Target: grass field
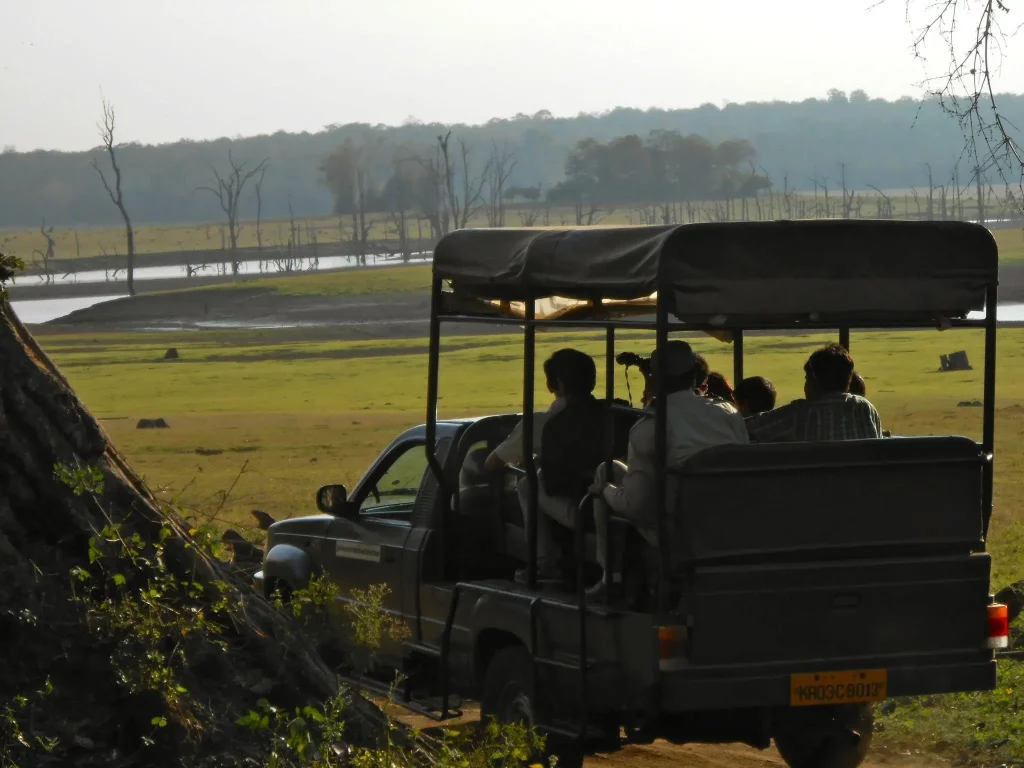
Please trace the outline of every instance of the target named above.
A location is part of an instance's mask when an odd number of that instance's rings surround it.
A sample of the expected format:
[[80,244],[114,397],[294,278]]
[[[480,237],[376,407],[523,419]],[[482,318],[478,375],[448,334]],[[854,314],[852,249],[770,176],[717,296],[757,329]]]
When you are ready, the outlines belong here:
[[426,264],[415,265],[378,267],[322,273],[299,273],[282,277],[268,277],[258,276],[236,279],[229,283],[223,283],[196,288],[176,289],[183,291],[211,291],[256,288],[280,295],[305,296],[364,296],[423,291],[429,291],[432,269]]
[[[314,513],[314,493],[319,484],[356,481],[363,469],[399,430],[425,421],[426,341],[352,342],[309,340],[296,331],[204,331],[185,334],[47,335],[39,339],[130,461],[160,493],[193,508],[195,519],[213,519],[223,526],[248,527],[250,509],[261,508],[278,517]],[[958,434],[980,437],[981,409],[957,404],[982,398],[982,337],[978,331],[854,333],[851,349],[886,428],[903,435]],[[1017,690],[1024,682],[1024,668],[1016,662],[1002,662],[1000,689],[993,694],[936,697],[886,705],[878,741],[892,746],[935,750],[973,764],[1013,763],[1024,750],[1024,715]],[[1024,328],[1001,331],[998,376],[995,509],[989,544],[994,557],[993,585],[998,588],[1024,576]],[[521,346],[517,336],[457,337],[446,345],[442,359],[439,413],[444,417],[519,410],[522,396]],[[803,361],[825,336],[749,337],[746,373],[767,376],[777,384],[781,403],[801,395]],[[539,336],[538,356],[571,343],[601,358],[604,340],[594,335],[555,333]],[[717,370],[731,371],[731,348],[702,335],[690,339]],[[971,372],[938,373],[938,355],[964,348],[977,368]],[[162,416],[169,422],[170,430],[135,430],[136,419]],[[653,341],[648,333],[624,338],[620,347],[648,351]],[[168,346],[175,346],[183,358],[169,363],[159,360]],[[615,377],[619,395],[626,393],[622,372]],[[537,380],[538,403],[546,403],[541,380]],[[634,374],[633,393],[638,394],[639,382]]]
[[[227,227],[221,222],[195,224],[138,226],[135,231],[138,266],[146,266],[145,254],[187,252],[200,250],[216,250],[222,247],[221,231]],[[124,254],[126,246],[123,227],[81,227],[54,230],[55,259]],[[319,245],[326,248],[349,239],[348,217],[308,217],[296,221],[302,228],[302,242],[309,242],[308,230],[314,230]],[[46,240],[37,229],[0,230],[0,251],[22,258],[26,263],[32,263],[34,251],[46,251]],[[1024,234],[1019,227],[996,231],[1001,251],[1007,260],[1024,259]],[[270,249],[287,245],[291,225],[285,220],[268,220],[261,224],[264,248]],[[621,225],[646,223],[636,208],[617,208],[602,214],[598,223]],[[572,208],[552,208],[536,220],[535,225],[565,226],[575,224],[575,214]],[[370,217],[373,223],[369,238],[376,241],[397,241],[397,233],[384,214],[375,214]],[[257,245],[255,221],[246,221],[241,224],[239,247],[254,249]],[[508,212],[506,226],[520,226],[521,220],[513,204]],[[470,220],[469,227],[480,227],[488,225],[482,212]],[[417,248],[418,231],[414,222],[410,228],[411,248]],[[422,247],[429,248],[429,226],[424,222]]]

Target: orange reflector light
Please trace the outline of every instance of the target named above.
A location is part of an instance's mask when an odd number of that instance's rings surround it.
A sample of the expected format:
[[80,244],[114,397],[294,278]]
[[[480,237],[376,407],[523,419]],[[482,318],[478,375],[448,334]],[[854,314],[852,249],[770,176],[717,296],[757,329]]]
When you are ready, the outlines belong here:
[[988,649],[1000,649],[1008,647],[1009,628],[1008,609],[1006,605],[995,603],[987,606],[988,629]]
[[659,647],[659,656],[663,659],[681,656],[685,655],[687,634],[685,627],[663,626],[657,627],[657,632]]

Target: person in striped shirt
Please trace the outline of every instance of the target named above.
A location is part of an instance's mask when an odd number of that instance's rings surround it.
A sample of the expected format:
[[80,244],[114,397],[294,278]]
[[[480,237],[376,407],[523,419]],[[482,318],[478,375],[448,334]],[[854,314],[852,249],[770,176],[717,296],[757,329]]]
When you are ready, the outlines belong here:
[[749,417],[745,420],[751,442],[824,441],[852,440],[883,437],[879,413],[865,397],[848,393],[854,373],[854,362],[845,348],[838,344],[831,343],[813,353],[805,365],[805,397],[769,412]]

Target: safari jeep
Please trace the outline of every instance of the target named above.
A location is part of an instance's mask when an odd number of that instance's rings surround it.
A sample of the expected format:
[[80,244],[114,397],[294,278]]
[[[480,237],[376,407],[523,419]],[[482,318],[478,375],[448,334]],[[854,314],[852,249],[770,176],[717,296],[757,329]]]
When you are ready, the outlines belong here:
[[[273,524],[258,581],[266,591],[301,587],[315,573],[337,582],[346,601],[354,588],[383,583],[390,587],[385,608],[409,627],[409,640],[384,646],[362,684],[383,688],[404,672],[403,704],[441,720],[465,699],[479,700],[483,715],[532,723],[566,757],[632,740],[741,741],[765,749],[772,741],[793,768],[854,767],[864,759],[872,734],[872,705],[888,697],[988,690],[996,685],[994,649],[1006,644],[1005,610],[989,596],[990,558],[984,551],[992,500],[997,272],[996,244],[983,227],[963,223],[783,222],[568,230],[462,230],[442,238],[434,254],[427,422],[396,437],[353,489],[326,485],[316,496],[321,514]],[[955,436],[729,446],[707,449],[676,468],[665,465],[666,415],[658,405],[645,414],[614,406],[615,331],[622,328],[654,330],[659,349],[674,332],[706,332],[733,345],[736,381],[743,377],[743,333],[836,330],[847,347],[851,328],[984,328],[985,345],[982,441]],[[533,413],[537,328],[599,330],[606,340],[606,399],[622,431],[638,417],[655,419],[658,451],[657,516],[661,546],[654,552],[621,519],[612,538],[622,542],[626,586],[606,602],[588,602],[583,591],[597,576],[591,514],[584,514],[565,542],[570,568],[562,583],[537,582],[535,529],[525,531],[516,486],[525,481],[536,504],[534,459],[519,472],[483,473],[480,459],[502,441],[522,416],[509,414],[469,419],[437,419],[440,327],[449,322],[504,324],[524,332],[524,414]],[[524,420],[525,444],[533,444],[529,417]],[[656,403],[664,403],[664,382],[656,382]],[[512,578],[526,564],[526,584]]]

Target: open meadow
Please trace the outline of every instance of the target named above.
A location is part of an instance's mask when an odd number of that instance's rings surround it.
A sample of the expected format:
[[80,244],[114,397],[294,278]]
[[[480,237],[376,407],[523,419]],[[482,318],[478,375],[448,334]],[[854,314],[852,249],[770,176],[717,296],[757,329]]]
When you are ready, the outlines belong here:
[[[258,540],[248,511],[257,507],[279,517],[313,513],[315,488],[329,482],[356,483],[362,470],[400,430],[425,421],[426,340],[341,341],[311,336],[305,329],[122,334],[67,334],[39,328],[39,340],[136,469],[166,498],[177,500],[194,520],[242,529]],[[852,351],[885,427],[900,435],[958,434],[980,438],[981,408],[957,405],[982,398],[982,335],[977,331],[853,332]],[[1019,662],[1001,663],[1001,688],[992,694],[940,697],[885,706],[878,742],[895,750],[923,748],[972,764],[1009,763],[1024,752],[1024,720],[1016,691],[1024,678]],[[1024,329],[1008,328],[1000,332],[997,409],[995,510],[989,542],[994,561],[993,588],[1024,579]],[[442,352],[440,417],[520,410],[522,394],[522,357],[519,336],[450,336]],[[802,394],[802,365],[809,352],[826,340],[825,335],[790,335],[747,338],[747,375],[765,375],[776,383],[781,404]],[[538,357],[570,344],[596,355],[603,382],[603,337],[559,332],[538,335]],[[715,369],[731,374],[731,347],[703,335],[689,337]],[[940,374],[939,354],[966,349],[976,370]],[[654,340],[647,333],[620,334],[620,348],[648,352]],[[171,428],[136,430],[137,419],[165,417]],[[616,373],[617,395],[627,395],[625,373]],[[178,361],[160,359],[171,345],[180,352]],[[635,372],[630,380],[634,401],[641,385]],[[537,380],[538,403],[546,403],[542,380]]]

